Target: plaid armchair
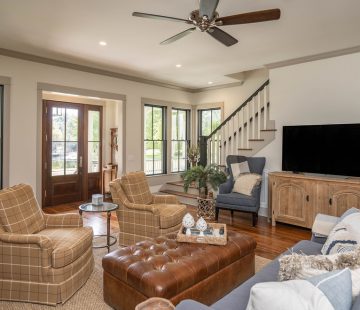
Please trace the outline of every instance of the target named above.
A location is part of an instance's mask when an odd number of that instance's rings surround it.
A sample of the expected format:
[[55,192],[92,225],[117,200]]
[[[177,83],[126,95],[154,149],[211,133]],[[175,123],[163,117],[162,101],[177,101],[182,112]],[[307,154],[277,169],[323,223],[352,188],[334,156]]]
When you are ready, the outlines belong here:
[[155,195],[151,194],[149,187],[147,183],[145,174],[142,172],[134,172],[126,175],[109,183],[113,201],[119,205],[119,209],[116,211],[120,227],[119,240],[119,245],[131,245],[137,242],[150,239],[173,232],[177,232],[181,228],[182,219],[186,212],[186,206],[179,204],[177,198],[171,195]]
[[88,227],[83,227],[82,218],[77,214],[66,214],[52,215],[44,214],[39,206],[29,185],[20,184],[0,191],[0,300],[18,301],[54,305],[65,302],[84,284],[92,272],[94,264],[92,249],[92,229]]

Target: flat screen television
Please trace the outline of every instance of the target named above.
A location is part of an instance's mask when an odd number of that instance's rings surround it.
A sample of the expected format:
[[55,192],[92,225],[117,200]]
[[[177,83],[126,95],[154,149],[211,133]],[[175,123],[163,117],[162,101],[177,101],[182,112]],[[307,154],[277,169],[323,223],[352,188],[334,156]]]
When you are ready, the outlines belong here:
[[314,125],[292,126],[283,126],[282,170],[286,171],[302,172],[360,177],[360,124],[339,124],[335,125]]

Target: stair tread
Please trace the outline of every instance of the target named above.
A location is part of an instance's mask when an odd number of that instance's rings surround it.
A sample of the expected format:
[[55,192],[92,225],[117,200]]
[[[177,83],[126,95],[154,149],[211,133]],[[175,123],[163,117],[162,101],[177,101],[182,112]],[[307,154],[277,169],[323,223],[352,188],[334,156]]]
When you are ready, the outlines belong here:
[[183,197],[197,199],[198,195],[186,193],[184,192],[179,192],[171,190],[162,190],[159,192],[173,195],[181,196]]
[[259,131],[266,131],[264,132],[269,131],[277,131],[277,129],[262,129]]
[[248,148],[238,148],[238,150],[247,150],[251,151],[254,149]]
[[259,141],[261,142],[266,140],[264,139],[249,139],[249,141],[256,141],[254,142]]
[[[175,181],[173,182],[168,182],[165,184],[176,186],[183,187],[184,183],[183,181]],[[190,185],[189,188],[194,188],[196,189],[197,187],[193,185]]]

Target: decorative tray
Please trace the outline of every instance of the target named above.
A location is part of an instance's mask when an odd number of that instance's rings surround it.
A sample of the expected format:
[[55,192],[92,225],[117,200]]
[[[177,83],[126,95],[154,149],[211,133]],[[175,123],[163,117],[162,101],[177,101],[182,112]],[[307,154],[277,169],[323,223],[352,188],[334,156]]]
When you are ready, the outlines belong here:
[[214,223],[209,223],[207,229],[204,233],[204,236],[200,236],[200,231],[195,228],[191,228],[191,235],[186,235],[186,229],[182,225],[177,235],[177,242],[200,243],[204,244],[223,245],[227,245],[227,229],[226,224]]

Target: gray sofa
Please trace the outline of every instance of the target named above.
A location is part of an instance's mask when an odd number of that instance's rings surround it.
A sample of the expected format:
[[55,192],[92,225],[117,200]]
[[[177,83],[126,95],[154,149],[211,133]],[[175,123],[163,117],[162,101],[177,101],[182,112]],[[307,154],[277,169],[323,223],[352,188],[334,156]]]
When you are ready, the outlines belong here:
[[[209,307],[207,306],[192,300],[183,300],[176,308],[176,310],[245,310],[247,306],[251,289],[256,283],[277,281],[277,279],[279,268],[279,263],[277,258],[245,282],[218,301]],[[313,236],[312,240],[304,240],[297,243],[291,250],[298,253],[303,253],[309,255],[314,255],[321,254],[321,248],[327,237],[319,238]],[[360,310],[360,296],[353,302],[352,310]],[[333,223],[337,223],[335,219]]]

